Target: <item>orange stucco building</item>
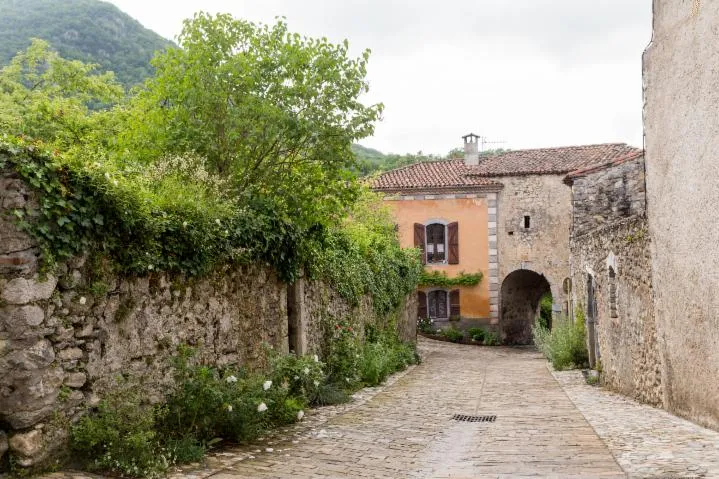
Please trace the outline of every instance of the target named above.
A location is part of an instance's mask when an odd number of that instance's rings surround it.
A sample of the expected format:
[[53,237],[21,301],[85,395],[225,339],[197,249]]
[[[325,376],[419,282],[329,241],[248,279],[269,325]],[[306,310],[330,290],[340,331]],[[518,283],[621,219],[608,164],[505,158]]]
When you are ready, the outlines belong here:
[[639,151],[629,145],[619,143],[512,151],[492,156],[481,155],[478,150],[480,137],[471,134],[464,137],[464,158],[417,163],[386,172],[373,180],[372,189],[383,194],[394,213],[402,246],[419,248],[428,271],[441,271],[451,279],[463,272],[469,274],[482,273],[482,279],[476,286],[422,287],[418,290],[419,317],[431,319],[441,327],[443,322],[458,320],[458,327],[488,326],[499,332],[504,342],[524,344],[531,341],[531,327],[538,313],[539,300],[545,293],[551,293],[555,313],[568,310],[567,293],[563,288],[569,277],[569,242],[572,225],[572,200],[570,188],[563,181],[567,174],[580,169],[605,164]]

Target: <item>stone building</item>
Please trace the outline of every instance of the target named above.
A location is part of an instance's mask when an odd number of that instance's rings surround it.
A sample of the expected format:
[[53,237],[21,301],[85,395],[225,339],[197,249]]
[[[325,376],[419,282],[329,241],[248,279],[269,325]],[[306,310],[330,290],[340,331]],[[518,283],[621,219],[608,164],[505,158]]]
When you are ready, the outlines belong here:
[[646,222],[646,192],[643,154],[638,152],[596,167],[570,173],[565,180],[572,192],[572,230],[570,246],[571,290],[571,309],[584,312],[588,328],[588,342],[591,365],[602,368],[604,384],[614,390],[654,405],[661,405],[661,368],[652,300],[650,245]]
[[649,232],[652,239],[651,248],[655,315],[663,360],[662,380],[664,404],[669,410],[708,426],[719,429],[719,302],[719,227],[715,214],[719,201],[719,189],[715,181],[719,175],[719,115],[719,38],[716,33],[719,22],[719,2],[696,0],[654,0],[653,38],[644,55],[645,108],[644,113]]
[[465,158],[418,163],[384,173],[373,182],[373,188],[383,194],[395,213],[402,245],[418,247],[429,270],[444,272],[451,278],[462,272],[483,274],[483,280],[478,286],[449,289],[424,286],[418,293],[420,315],[432,318],[440,327],[448,324],[450,319],[459,319],[462,327],[482,325],[498,330],[506,343],[526,344],[531,342],[531,327],[537,315],[539,300],[547,291],[552,293],[555,311],[568,310],[563,286],[570,273],[570,231],[572,220],[571,190],[563,182],[566,173],[609,163],[640,151],[623,143],[513,151],[493,156],[479,155],[477,135],[464,136]]

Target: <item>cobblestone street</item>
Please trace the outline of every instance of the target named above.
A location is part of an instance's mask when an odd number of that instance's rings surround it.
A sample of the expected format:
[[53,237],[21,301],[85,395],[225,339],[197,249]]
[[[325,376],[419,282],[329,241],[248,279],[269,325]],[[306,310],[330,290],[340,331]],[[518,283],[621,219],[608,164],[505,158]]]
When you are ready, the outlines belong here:
[[[260,446],[225,452],[210,459],[206,467],[179,473],[174,477],[255,478],[318,478],[322,477],[455,478],[538,477],[576,478],[607,477],[666,478],[719,477],[719,434],[658,410],[584,384],[578,371],[551,373],[541,355],[530,349],[483,348],[420,340],[424,363],[397,377],[381,389],[365,390],[354,404],[315,411],[305,423],[262,441]],[[453,414],[498,415],[495,423],[465,423],[450,420]]]
[[[204,464],[184,468],[172,474],[172,479],[309,478],[501,478],[524,477],[561,478],[719,478],[719,434],[655,409],[585,384],[579,371],[550,372],[544,359],[532,349],[489,348],[419,340],[424,363],[391,378],[385,386],[362,390],[351,404],[312,410],[303,422],[262,439],[253,445],[212,454]],[[496,422],[472,423],[452,421],[452,414],[497,415]],[[77,474],[60,473],[52,476],[77,479]]]

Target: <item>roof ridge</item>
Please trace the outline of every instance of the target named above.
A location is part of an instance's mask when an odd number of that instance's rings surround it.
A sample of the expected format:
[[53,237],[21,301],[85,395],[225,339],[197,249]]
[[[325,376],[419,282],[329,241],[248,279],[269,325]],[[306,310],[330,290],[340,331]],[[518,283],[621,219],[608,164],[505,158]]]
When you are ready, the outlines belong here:
[[416,161],[412,163],[381,172],[380,171],[380,175],[383,175],[392,172],[400,171],[405,169],[423,164],[438,163],[454,161],[459,160],[455,158],[449,159],[436,160],[420,161]]

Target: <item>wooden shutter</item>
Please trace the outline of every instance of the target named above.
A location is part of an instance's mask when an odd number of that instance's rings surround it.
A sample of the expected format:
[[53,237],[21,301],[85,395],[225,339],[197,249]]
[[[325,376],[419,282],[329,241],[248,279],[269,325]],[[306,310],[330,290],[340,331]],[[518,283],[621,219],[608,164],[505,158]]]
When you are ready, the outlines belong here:
[[459,249],[458,226],[458,222],[454,222],[447,225],[448,235],[448,264],[459,264]]
[[428,317],[427,304],[427,294],[421,291],[417,291],[418,303],[418,319],[424,319]]
[[416,223],[414,225],[414,246],[421,250],[421,256],[422,264],[426,264],[425,241],[425,228],[424,224]]
[[450,291],[450,317],[454,318],[461,316],[460,305],[460,289]]

